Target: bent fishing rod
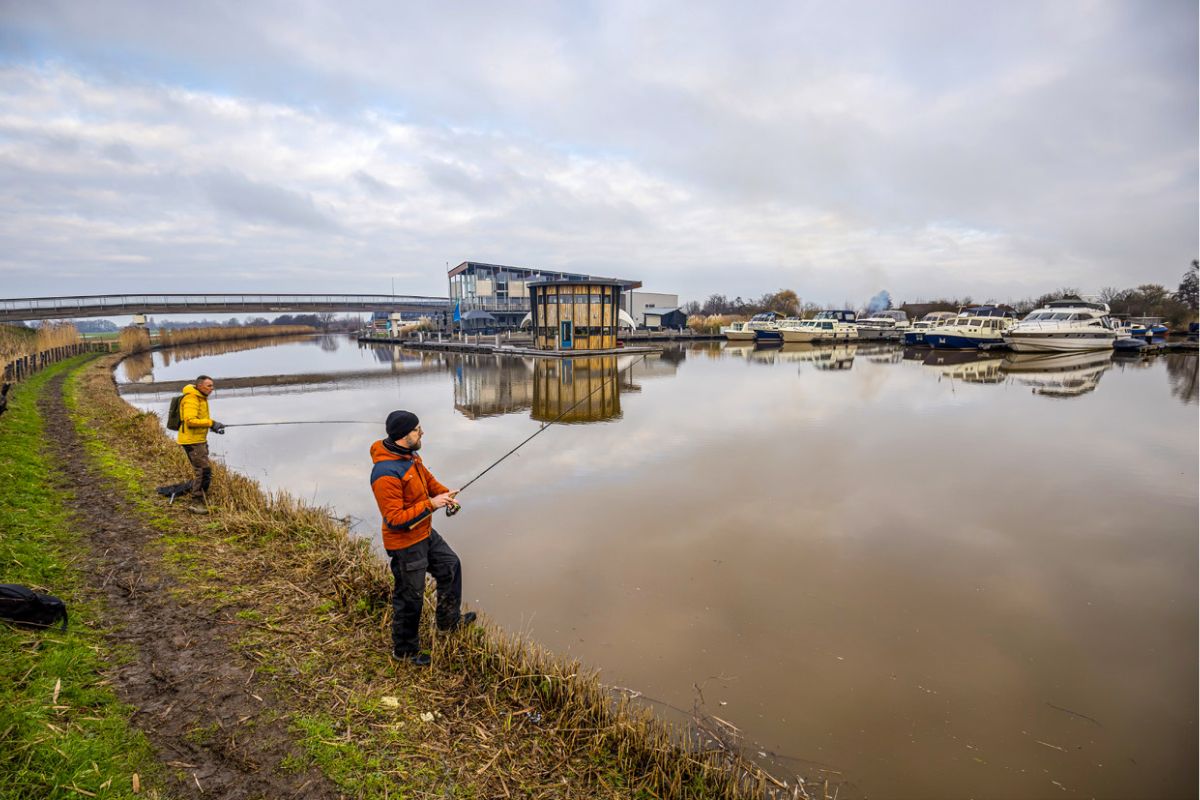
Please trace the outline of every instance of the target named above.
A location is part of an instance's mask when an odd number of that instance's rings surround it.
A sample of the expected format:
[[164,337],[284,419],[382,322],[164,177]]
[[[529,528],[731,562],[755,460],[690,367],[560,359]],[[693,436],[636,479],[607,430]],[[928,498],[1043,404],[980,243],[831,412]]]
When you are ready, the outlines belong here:
[[[641,357],[633,362],[627,367],[603,382],[584,397],[566,409],[553,419],[543,425],[536,431],[518,444],[466,483],[455,492],[455,497],[509,457],[515,453],[534,438],[542,433],[592,397],[596,393],[646,358],[649,353],[644,353]],[[452,500],[445,508],[446,517],[452,516],[460,511],[462,506]]]

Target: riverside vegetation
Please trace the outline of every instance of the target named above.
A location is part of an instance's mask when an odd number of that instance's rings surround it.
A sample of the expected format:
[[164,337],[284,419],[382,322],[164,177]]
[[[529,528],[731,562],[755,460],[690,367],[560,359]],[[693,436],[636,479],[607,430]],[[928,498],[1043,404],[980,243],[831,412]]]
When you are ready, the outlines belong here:
[[[687,798],[822,797],[826,786],[784,785],[741,757],[730,729],[709,728],[704,747],[694,731],[670,726],[600,684],[594,673],[487,625],[440,637],[426,615],[423,634],[433,643],[434,668],[422,671],[392,662],[386,650],[391,578],[385,563],[329,513],[283,493],[266,493],[252,479],[216,466],[210,518],[195,518],[157,499],[152,486],[175,480],[188,469],[180,449],[164,435],[157,415],[135,410],[118,397],[111,374],[118,358],[109,355],[76,371],[66,385],[66,398],[87,459],[161,536],[153,549],[154,567],[170,577],[172,599],[232,631],[231,657],[252,665],[251,676],[270,681],[274,717],[285,722],[299,748],[277,766],[283,772],[319,771],[345,797],[370,798],[436,796],[471,797]],[[197,794],[177,771],[156,769],[142,735],[128,723],[129,715],[105,689],[101,671],[119,670],[122,652],[89,628],[88,656],[63,684],[100,695],[92,715],[111,728],[108,750],[37,770],[4,764],[13,797],[41,796],[36,787],[73,785],[99,796],[125,796],[134,774],[164,776],[168,793]],[[36,723],[36,714],[57,714],[50,684],[65,645],[52,635],[5,631],[5,646],[27,652],[26,680],[10,684],[12,716],[0,724],[16,734],[17,746],[4,749],[27,760],[50,760],[47,750],[73,752],[63,742],[92,737],[66,727],[50,742]],[[42,521],[40,538],[18,546],[6,525],[1,553],[9,564],[29,564],[31,555],[86,544],[84,535],[73,532],[63,509],[69,498],[42,487],[51,479],[47,462],[4,461],[30,497],[20,502]],[[22,387],[16,423],[28,432],[18,447],[38,459],[35,395],[49,391],[45,375]],[[59,555],[58,569],[14,573],[37,586],[58,590],[87,581],[71,557]],[[0,419],[0,441],[8,446],[13,420]],[[85,620],[104,621],[104,609],[85,606]],[[17,500],[5,496],[5,513],[16,518]],[[75,761],[93,768],[95,780],[82,774]],[[86,636],[77,625],[65,640]],[[197,742],[214,732],[196,731]]]

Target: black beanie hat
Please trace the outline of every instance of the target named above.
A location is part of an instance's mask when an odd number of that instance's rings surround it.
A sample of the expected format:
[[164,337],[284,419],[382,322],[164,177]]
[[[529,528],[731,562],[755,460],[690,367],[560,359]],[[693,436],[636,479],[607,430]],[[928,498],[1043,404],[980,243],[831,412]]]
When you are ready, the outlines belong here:
[[419,425],[419,421],[416,415],[404,410],[395,410],[388,415],[385,425],[388,437],[394,441],[403,438]]

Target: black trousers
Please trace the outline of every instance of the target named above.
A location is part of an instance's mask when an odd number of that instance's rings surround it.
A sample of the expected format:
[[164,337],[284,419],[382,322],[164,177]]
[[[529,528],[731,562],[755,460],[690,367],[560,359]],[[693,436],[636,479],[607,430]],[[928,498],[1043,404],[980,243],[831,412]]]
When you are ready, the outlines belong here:
[[394,579],[392,636],[394,652],[400,655],[419,653],[419,623],[423,605],[426,572],[432,575],[437,585],[436,621],[439,628],[450,629],[458,623],[461,614],[462,580],[460,559],[435,529],[429,537],[406,548],[387,551]]

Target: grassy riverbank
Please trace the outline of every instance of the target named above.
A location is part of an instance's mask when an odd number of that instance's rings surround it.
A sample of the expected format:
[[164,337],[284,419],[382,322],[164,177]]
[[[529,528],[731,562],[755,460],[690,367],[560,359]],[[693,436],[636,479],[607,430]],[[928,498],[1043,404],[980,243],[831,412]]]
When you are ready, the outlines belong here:
[[62,597],[68,604],[72,620],[67,632],[26,630],[0,625],[0,798],[132,798],[136,784],[142,797],[158,797],[154,757],[143,735],[129,724],[130,710],[120,704],[105,683],[102,632],[98,623],[103,611],[88,591],[79,563],[85,556],[84,536],[67,510],[67,492],[55,486],[55,471],[43,448],[44,430],[35,400],[52,377],[80,363],[80,358],[51,367],[13,389],[8,410],[0,419],[0,582],[24,584]]
[[781,788],[726,749],[704,753],[676,746],[684,737],[638,709],[620,703],[588,671],[485,626],[451,636],[438,636],[426,618],[424,636],[433,641],[434,668],[423,671],[391,661],[387,649],[389,576],[385,563],[324,511],[282,494],[265,493],[252,480],[218,467],[213,487],[214,515],[200,519],[163,504],[151,488],[188,474],[180,449],[164,436],[157,416],[132,409],[116,394],[110,357],[79,371],[67,387],[89,458],[118,483],[147,521],[162,529],[162,558],[175,577],[178,594],[235,630],[237,654],[254,662],[257,674],[271,676],[280,717],[287,720],[304,753],[286,766],[298,770],[319,767],[347,796],[369,798],[406,796],[501,797],[644,797],[725,798],[746,797]]

